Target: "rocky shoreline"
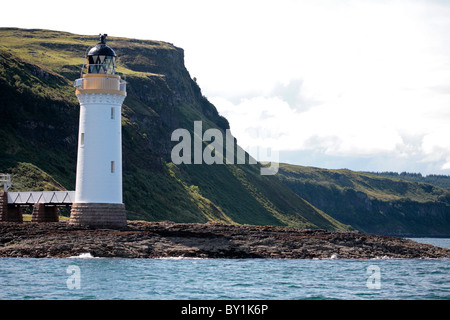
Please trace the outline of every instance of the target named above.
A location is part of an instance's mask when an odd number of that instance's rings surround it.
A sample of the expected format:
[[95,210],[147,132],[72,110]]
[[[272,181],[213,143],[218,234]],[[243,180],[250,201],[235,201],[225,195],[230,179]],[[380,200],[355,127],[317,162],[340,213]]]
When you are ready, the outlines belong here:
[[198,258],[271,258],[300,259],[363,259],[386,258],[450,258],[450,249],[419,243],[406,239],[388,236],[368,235],[355,232],[334,232],[323,230],[312,230],[267,226],[234,225],[213,223],[199,224],[160,222],[128,221],[127,227],[121,230],[99,229],[92,229],[71,226],[66,222],[62,221],[57,223],[0,223],[0,257],[64,258],[77,256],[88,253],[94,257],[139,258],[187,257]]

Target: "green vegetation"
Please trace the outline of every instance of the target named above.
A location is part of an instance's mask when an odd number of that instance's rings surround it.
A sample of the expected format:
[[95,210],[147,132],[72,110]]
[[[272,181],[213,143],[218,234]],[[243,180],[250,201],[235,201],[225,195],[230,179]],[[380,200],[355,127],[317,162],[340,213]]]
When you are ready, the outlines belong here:
[[351,225],[362,232],[401,235],[446,236],[450,235],[450,190],[422,182],[413,182],[385,177],[363,172],[356,172],[345,169],[333,170],[281,164],[278,176],[286,186],[318,208],[324,211],[339,221]]
[[423,177],[421,173],[410,173],[404,172],[400,173],[394,172],[367,172],[379,176],[392,178],[394,179],[398,179],[415,182],[421,182],[431,184],[439,187],[446,188],[450,188],[450,176],[446,175],[437,175],[431,174]]
[[14,181],[13,186],[8,190],[12,192],[22,190],[45,191],[49,191],[64,190],[64,187],[57,182],[53,177],[43,171],[39,168],[32,164],[19,162],[16,167],[14,167],[10,170],[12,181]]

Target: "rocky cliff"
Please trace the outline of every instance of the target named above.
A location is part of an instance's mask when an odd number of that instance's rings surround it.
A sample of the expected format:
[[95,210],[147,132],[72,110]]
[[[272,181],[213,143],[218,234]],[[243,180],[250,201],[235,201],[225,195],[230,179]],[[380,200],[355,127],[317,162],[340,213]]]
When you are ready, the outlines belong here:
[[315,206],[326,212],[336,219],[344,223],[349,224],[361,232],[370,233],[409,236],[450,236],[450,190],[426,183],[408,181],[397,178],[384,177],[362,172],[356,172],[344,169],[338,170],[329,170],[318,168],[297,166],[281,164],[278,176],[285,185]]

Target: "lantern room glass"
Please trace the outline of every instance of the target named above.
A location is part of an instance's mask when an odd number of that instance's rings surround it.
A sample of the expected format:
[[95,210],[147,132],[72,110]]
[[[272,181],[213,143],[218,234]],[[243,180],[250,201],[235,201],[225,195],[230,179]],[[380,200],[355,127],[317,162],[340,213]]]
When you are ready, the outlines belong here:
[[88,56],[88,73],[93,74],[115,74],[116,63],[115,62],[115,57],[113,56],[98,55]]

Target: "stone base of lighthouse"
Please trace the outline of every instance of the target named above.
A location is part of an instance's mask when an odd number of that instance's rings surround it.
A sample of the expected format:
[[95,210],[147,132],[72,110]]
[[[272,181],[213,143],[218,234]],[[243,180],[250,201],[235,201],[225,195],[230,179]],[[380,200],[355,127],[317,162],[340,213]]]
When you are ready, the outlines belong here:
[[122,228],[126,226],[126,213],[124,204],[96,203],[73,203],[72,206],[69,224],[74,225],[84,226],[98,228]]

